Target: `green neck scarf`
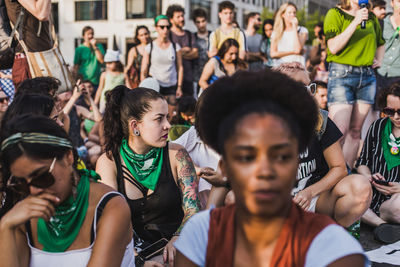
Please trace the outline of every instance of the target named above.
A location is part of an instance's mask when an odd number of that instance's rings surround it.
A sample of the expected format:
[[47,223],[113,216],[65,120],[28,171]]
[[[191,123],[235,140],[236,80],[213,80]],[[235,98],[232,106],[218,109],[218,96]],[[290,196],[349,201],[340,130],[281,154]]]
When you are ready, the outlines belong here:
[[392,122],[388,119],[382,134],[382,144],[383,154],[389,171],[393,168],[400,165],[400,156],[399,152],[400,148],[400,138],[395,138],[393,134],[392,133]]
[[135,154],[129,146],[127,140],[123,138],[122,144],[120,148],[120,153],[123,160],[126,166],[136,180],[140,183],[145,187],[154,191],[158,181],[161,171],[162,167],[163,157],[162,148],[152,148],[146,155]]
[[95,172],[84,169],[79,170],[80,180],[76,188],[77,192],[76,200],[72,195],[66,200],[58,206],[56,208],[55,214],[48,223],[41,218],[39,218],[37,224],[38,240],[43,246],[43,250],[49,252],[62,252],[66,251],[76,238],[84,221],[88,207],[88,201],[90,185],[89,177],[90,177],[97,181],[99,177]]

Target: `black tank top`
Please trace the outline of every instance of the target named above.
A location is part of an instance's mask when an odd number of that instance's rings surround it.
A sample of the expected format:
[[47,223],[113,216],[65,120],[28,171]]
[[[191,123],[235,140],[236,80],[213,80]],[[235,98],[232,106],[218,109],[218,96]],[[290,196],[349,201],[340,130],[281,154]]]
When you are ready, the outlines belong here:
[[[168,149],[168,143],[163,149],[163,160],[161,173],[153,194],[147,195],[148,190],[135,180],[127,168],[121,164],[121,159],[119,154],[113,155],[117,170],[118,191],[124,195],[130,207],[131,213],[131,219],[134,231],[143,241],[152,243],[162,238],[166,238],[169,240],[181,225],[184,215],[182,207],[182,195],[175,181],[171,170]],[[126,180],[135,186],[143,193],[144,197],[135,200],[129,199],[126,193],[124,180]]]

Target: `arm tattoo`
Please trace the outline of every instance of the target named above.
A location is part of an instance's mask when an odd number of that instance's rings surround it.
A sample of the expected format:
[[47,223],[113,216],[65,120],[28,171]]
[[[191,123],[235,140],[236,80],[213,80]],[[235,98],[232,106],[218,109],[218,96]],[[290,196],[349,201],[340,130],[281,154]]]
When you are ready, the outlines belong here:
[[183,227],[186,221],[193,215],[199,211],[198,186],[198,180],[194,166],[192,161],[187,151],[181,147],[175,156],[178,162],[178,184],[181,190],[183,198],[182,202],[185,215],[181,225],[177,231],[178,234]]

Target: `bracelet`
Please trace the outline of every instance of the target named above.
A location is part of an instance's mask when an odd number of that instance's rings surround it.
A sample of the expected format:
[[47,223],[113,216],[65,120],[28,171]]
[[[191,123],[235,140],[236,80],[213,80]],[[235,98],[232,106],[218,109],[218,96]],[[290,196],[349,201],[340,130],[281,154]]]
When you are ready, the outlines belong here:
[[176,232],[173,234],[173,237],[178,236],[179,238],[180,234],[181,233]]

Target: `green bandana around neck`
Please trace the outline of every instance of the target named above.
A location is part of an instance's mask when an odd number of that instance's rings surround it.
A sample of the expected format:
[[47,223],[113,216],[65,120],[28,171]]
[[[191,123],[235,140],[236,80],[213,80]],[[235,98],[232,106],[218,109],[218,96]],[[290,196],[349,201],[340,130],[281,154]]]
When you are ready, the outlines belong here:
[[158,181],[161,171],[162,167],[163,157],[162,148],[152,148],[146,155],[135,154],[129,146],[127,140],[123,138],[122,144],[120,148],[120,153],[123,160],[126,166],[136,180],[145,187],[154,191]]
[[392,133],[392,122],[388,119],[384,129],[383,131],[382,138],[381,137],[382,144],[383,154],[389,171],[393,168],[400,165],[400,153],[394,154],[391,153],[391,149],[395,147],[397,147],[397,149],[400,149],[400,138],[395,138]]
[[65,252],[77,237],[85,218],[88,207],[88,203],[90,184],[89,178],[92,178],[97,181],[98,175],[94,172],[84,169],[80,170],[79,169],[80,179],[76,189],[77,195],[75,200],[73,194],[66,200],[58,206],[56,208],[55,214],[48,223],[41,218],[39,218],[37,224],[38,240],[43,246],[43,250],[49,252]]

